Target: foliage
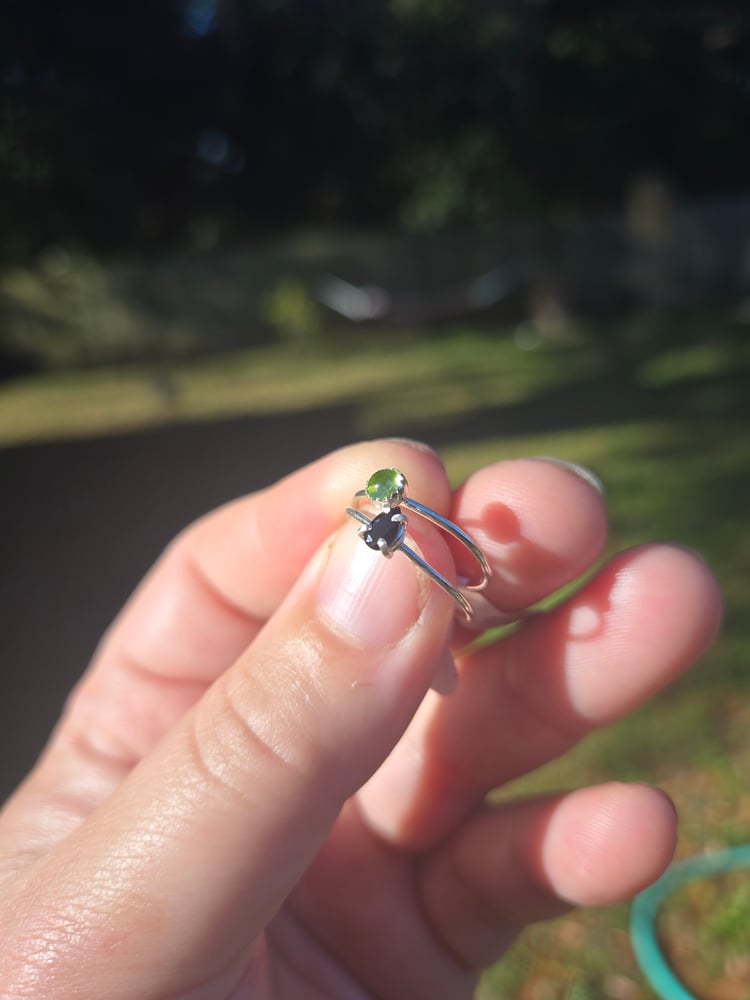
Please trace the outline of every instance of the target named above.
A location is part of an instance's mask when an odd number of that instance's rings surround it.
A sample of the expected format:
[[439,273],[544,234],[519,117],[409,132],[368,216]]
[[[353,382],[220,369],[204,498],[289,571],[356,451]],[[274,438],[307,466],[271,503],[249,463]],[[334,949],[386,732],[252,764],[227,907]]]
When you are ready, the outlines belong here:
[[445,0],[319,0],[141,0],[103,7],[88,0],[30,0],[5,6],[0,18],[0,182],[5,194],[0,259],[18,261],[50,244],[99,249],[173,243],[204,245],[261,228],[318,223],[398,223],[419,229],[493,219],[533,208],[619,204],[634,176],[656,172],[685,196],[744,190],[750,142],[747,84],[750,67],[750,22],[741,3],[665,5],[509,1],[471,5]]
[[164,316],[154,309],[143,308],[133,295],[124,295],[117,285],[117,274],[88,254],[70,253],[61,246],[49,246],[30,267],[11,267],[0,271],[0,300],[3,322],[0,338],[3,350],[13,356],[27,359],[34,367],[67,368],[147,357],[179,356],[194,350],[199,341],[195,331],[178,316]]
[[261,317],[273,326],[282,341],[299,345],[308,345],[319,336],[322,326],[322,309],[308,292],[305,285],[298,279],[287,277],[279,279],[271,289],[266,293],[261,302]]

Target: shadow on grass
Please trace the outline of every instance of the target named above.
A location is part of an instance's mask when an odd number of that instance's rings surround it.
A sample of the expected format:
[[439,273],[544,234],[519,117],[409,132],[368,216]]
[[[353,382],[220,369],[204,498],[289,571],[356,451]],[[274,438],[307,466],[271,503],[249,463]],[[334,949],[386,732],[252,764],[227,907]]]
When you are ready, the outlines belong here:
[[750,370],[742,369],[725,375],[684,379],[665,387],[651,388],[623,378],[621,373],[597,374],[584,379],[574,379],[541,391],[529,398],[488,408],[431,429],[433,438],[445,444],[468,440],[487,434],[501,434],[506,437],[572,430],[654,419],[678,420],[716,413],[723,418],[738,417],[750,411]]

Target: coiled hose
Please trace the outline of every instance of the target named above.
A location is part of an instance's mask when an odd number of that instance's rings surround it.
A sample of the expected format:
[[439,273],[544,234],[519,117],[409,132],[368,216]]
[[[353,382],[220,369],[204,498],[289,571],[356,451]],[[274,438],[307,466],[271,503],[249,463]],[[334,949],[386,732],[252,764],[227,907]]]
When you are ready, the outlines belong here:
[[636,897],[631,908],[630,931],[634,952],[643,973],[653,990],[664,1000],[701,1000],[688,991],[678,980],[668,965],[662,953],[657,940],[656,924],[659,910],[666,897],[687,882],[697,879],[709,878],[750,867],[750,845],[744,845],[690,858],[672,865],[662,877]]

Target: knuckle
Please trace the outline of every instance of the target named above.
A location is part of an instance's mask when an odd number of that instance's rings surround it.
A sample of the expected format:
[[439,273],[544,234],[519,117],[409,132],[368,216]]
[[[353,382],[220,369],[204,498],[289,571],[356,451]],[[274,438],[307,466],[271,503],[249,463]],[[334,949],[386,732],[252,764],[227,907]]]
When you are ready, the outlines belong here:
[[229,674],[211,689],[192,715],[189,730],[190,747],[194,766],[202,783],[216,790],[219,795],[253,799],[261,793],[265,798],[275,788],[306,780],[306,762],[297,749],[292,725],[283,707],[272,703],[271,694],[256,681],[244,678],[239,682]]

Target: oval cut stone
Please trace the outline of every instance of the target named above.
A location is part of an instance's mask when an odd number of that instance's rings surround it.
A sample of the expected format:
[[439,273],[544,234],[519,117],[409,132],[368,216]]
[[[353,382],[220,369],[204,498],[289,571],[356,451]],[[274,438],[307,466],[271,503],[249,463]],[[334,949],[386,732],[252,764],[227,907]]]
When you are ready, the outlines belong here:
[[402,500],[407,484],[406,478],[397,468],[380,469],[372,475],[367,482],[366,493],[369,500],[384,507],[392,507],[398,505]]
[[402,542],[405,535],[406,519],[399,508],[395,507],[378,515],[371,521],[369,529],[363,536],[364,541],[370,548],[390,554],[398,548]]

